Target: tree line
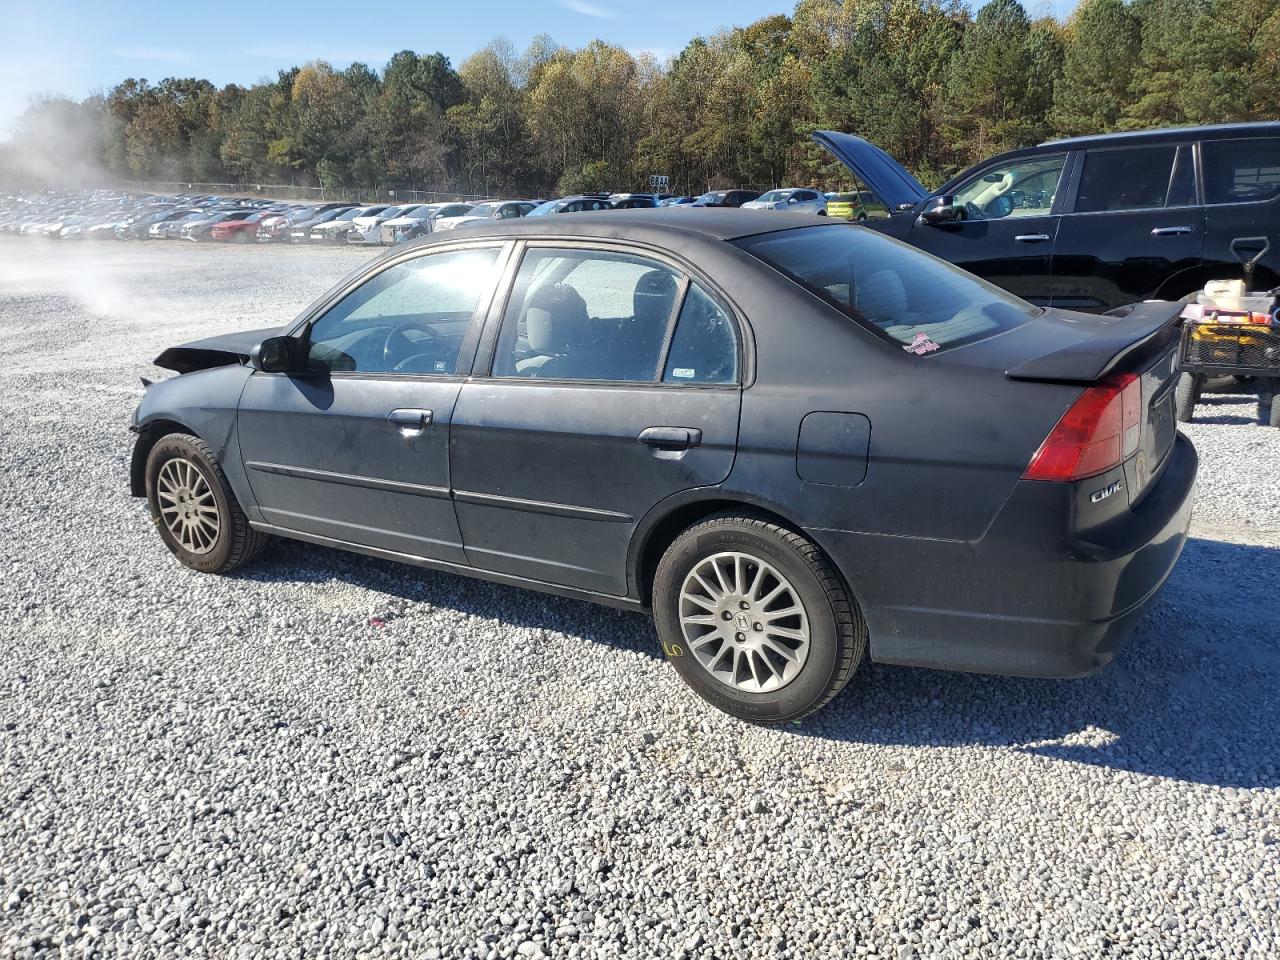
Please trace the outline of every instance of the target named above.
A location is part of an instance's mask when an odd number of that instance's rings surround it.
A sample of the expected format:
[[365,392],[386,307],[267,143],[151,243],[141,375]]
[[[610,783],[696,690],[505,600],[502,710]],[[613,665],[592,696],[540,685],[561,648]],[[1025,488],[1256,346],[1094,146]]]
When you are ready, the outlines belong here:
[[816,128],[854,132],[881,146],[930,185],[990,154],[1060,136],[1182,124],[1280,118],[1280,0],[1084,0],[1067,21],[1031,17],[1019,0],[992,0],[973,14],[962,0],[800,0],[793,12],[693,40],[666,63],[599,41],[570,50],[541,35],[523,52],[498,39],[455,66],[441,53],[397,52],[380,72],[361,62],[340,70],[318,60],[247,87],[192,78],[130,79],[82,101],[51,97],[32,104],[0,153],[0,179],[83,177],[91,170],[116,180],[284,183],[332,187],[434,189],[469,194],[529,196],[600,189],[646,189],[649,174],[667,174],[674,190],[691,193],[727,186],[844,185],[849,176],[808,138]]

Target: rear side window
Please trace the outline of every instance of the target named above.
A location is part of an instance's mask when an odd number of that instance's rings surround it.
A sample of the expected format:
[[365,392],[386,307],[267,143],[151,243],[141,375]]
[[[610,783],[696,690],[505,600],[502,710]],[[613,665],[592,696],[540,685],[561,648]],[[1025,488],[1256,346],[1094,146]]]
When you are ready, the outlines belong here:
[[723,309],[696,283],[691,283],[682,306],[669,352],[663,380],[667,382],[680,383],[728,384],[737,382],[737,343],[732,322]]
[[652,382],[658,379],[663,351],[675,317],[680,291],[680,274],[650,259],[629,254],[593,250],[536,248],[525,254],[505,313],[494,362],[494,375],[544,379]]
[[736,244],[850,317],[893,338],[909,352],[921,355],[980,340],[1016,327],[1039,315],[1040,309],[940,259],[878,233],[839,225],[808,227],[744,238]]
[[1175,145],[1141,148],[1091,151],[1086,155],[1074,212],[1083,213],[1158,208],[1164,207],[1170,184],[1176,150]]
[[1206,202],[1212,204],[1251,202],[1270,200],[1280,195],[1280,138],[1211,141],[1204,142],[1201,149],[1204,170]]

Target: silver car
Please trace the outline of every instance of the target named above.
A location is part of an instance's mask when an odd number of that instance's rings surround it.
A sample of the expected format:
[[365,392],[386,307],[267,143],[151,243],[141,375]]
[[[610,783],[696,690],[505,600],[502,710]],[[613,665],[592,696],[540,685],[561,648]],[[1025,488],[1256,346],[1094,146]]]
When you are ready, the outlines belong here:
[[809,212],[826,216],[826,198],[818,191],[806,188],[786,188],[771,190],[756,199],[742,204],[742,209],[783,210],[797,212]]

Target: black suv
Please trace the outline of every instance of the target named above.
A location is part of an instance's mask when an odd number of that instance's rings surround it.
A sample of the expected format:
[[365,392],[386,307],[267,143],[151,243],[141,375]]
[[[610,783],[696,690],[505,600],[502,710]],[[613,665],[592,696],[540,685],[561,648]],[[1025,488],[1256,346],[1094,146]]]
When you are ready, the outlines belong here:
[[[1164,129],[1063,139],[1003,154],[963,172],[931,194],[888,154],[859,137],[828,131],[813,136],[886,201],[888,209],[869,225],[954,263],[1038,304],[1096,312],[1145,299],[1178,299],[1203,286],[1208,280],[1241,277],[1240,255],[1257,252],[1280,221],[1280,122],[1268,122]],[[1266,289],[1280,284],[1280,242],[1271,242],[1271,252],[1259,263],[1252,286]]]

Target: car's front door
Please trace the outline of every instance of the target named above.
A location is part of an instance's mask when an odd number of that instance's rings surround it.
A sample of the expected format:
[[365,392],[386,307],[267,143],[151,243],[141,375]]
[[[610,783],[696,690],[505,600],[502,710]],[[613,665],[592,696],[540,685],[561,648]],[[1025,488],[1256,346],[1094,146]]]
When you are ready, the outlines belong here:
[[1051,258],[1060,218],[1054,208],[1067,158],[1066,153],[1004,161],[985,168],[953,191],[956,206],[964,209],[965,219],[935,226],[920,219],[913,225],[907,238],[912,244],[988,280],[1033,303],[1048,304]]
[[1061,219],[1053,254],[1053,307],[1099,312],[1158,296],[1177,276],[1197,277],[1204,245],[1204,209],[1197,200],[1192,145],[1163,145],[1092,149],[1084,155],[1072,194],[1074,202]]
[[661,500],[686,489],[717,484],[728,475],[735,457],[740,403],[739,332],[730,312],[708,286],[658,257],[624,247],[531,244],[524,253],[504,311],[492,316],[481,355],[491,354],[490,376],[473,378],[464,385],[453,418],[451,467],[456,509],[468,559],[474,566],[614,596],[627,595],[627,550],[638,521]]
[[296,375],[256,372],[248,382],[238,405],[240,450],[262,519],[279,527],[409,555],[465,563],[465,557],[450,495],[448,428],[479,335],[476,317],[487,308],[506,248],[501,245],[477,245],[411,256],[377,271],[328,307],[303,331],[309,356],[307,373]]

